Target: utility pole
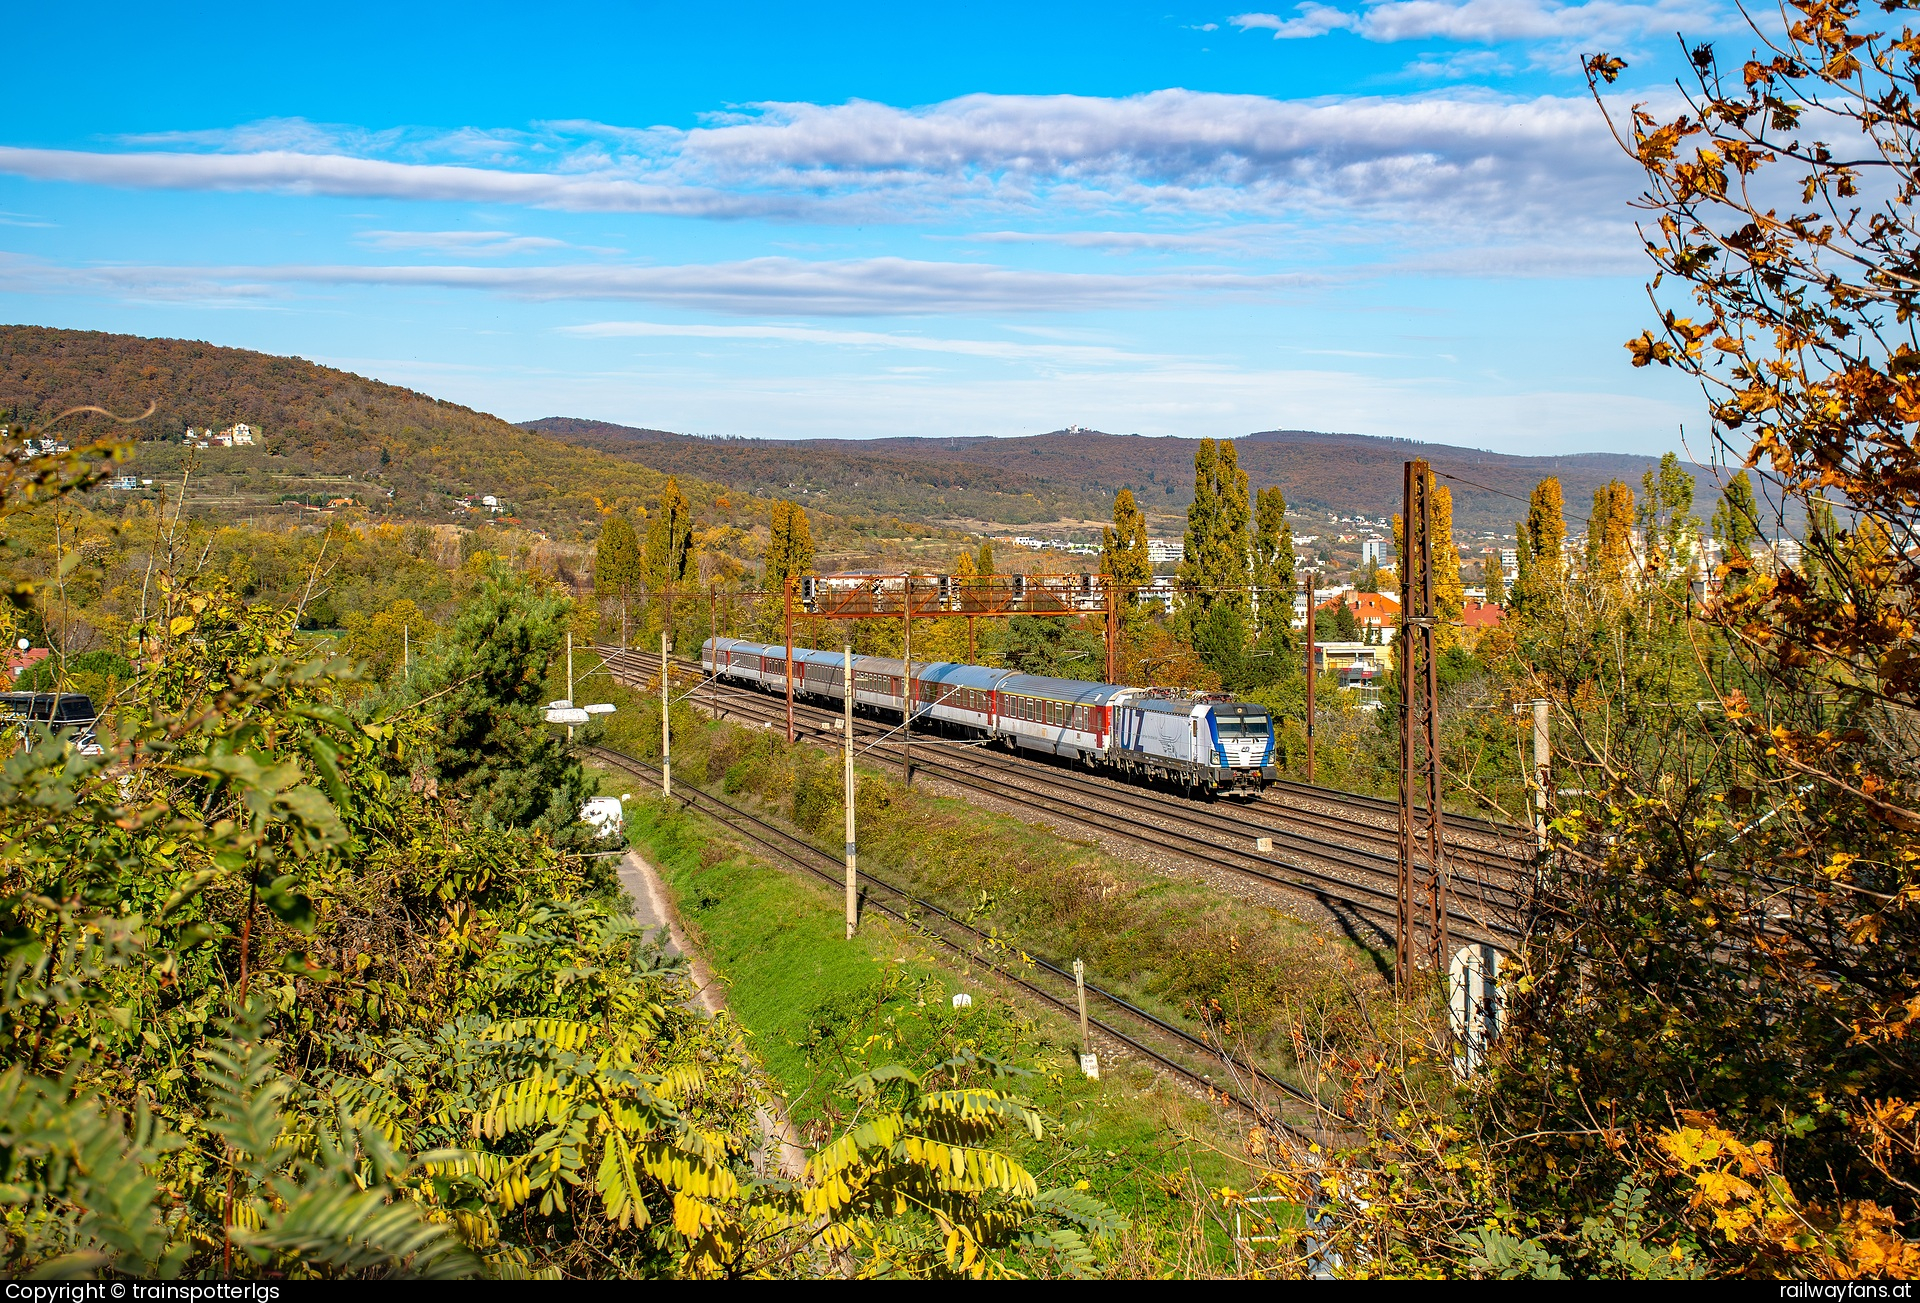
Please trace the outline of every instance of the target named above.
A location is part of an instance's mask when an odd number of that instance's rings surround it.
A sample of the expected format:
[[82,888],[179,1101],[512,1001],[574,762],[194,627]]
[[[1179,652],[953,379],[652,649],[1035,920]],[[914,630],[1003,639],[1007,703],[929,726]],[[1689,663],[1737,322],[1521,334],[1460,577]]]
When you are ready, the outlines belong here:
[[710,580],[709,591],[709,637],[713,644],[713,654],[714,672],[710,679],[710,695],[715,719],[719,718],[718,697],[718,671],[720,650],[717,645],[719,636],[716,620],[716,596],[714,583]]
[[[574,695],[573,637],[570,628],[567,634],[567,686],[566,699],[570,709],[573,705]],[[570,743],[574,736],[574,725],[567,725],[567,736]]]
[[1080,1048],[1080,1064],[1083,1075],[1098,1080],[1097,1060],[1091,1047],[1084,981],[1085,966],[1083,961],[1076,958],[1072,965],[1075,983],[1081,1035]]
[[661,637],[661,689],[662,719],[661,724],[663,756],[663,796],[670,799],[672,794],[671,784],[670,729],[669,711],[670,701],[668,648],[669,641],[667,632],[663,629]]
[[1402,579],[1402,630],[1399,644],[1401,761],[1399,781],[1399,874],[1396,985],[1405,990],[1412,980],[1416,961],[1413,931],[1424,926],[1427,942],[1418,957],[1432,971],[1445,973],[1450,953],[1447,934],[1443,819],[1439,773],[1439,726],[1435,648],[1430,467],[1424,459],[1404,463],[1404,535],[1406,543]]
[[1317,576],[1315,572],[1309,571],[1305,574],[1306,594],[1306,724],[1306,781],[1310,784],[1314,782],[1315,747],[1315,683],[1317,676],[1315,648],[1315,627],[1316,613],[1314,604]]
[[844,647],[844,714],[843,719],[844,745],[845,902],[847,938],[851,940],[857,928],[857,842],[856,831],[854,753],[854,720],[855,684],[851,643]]
[[785,623],[785,672],[786,740],[790,745],[795,739],[794,713],[792,608],[793,590],[793,578],[789,575],[784,581]]
[[1544,852],[1548,845],[1547,808],[1551,761],[1550,740],[1548,728],[1550,701],[1537,699],[1531,702],[1533,729],[1532,747],[1535,770],[1535,821],[1538,850]]
[[1106,654],[1105,677],[1109,684],[1118,684],[1118,597],[1113,576],[1103,576],[1106,605]]
[[911,644],[912,575],[910,571],[903,578],[903,680],[904,702],[902,732],[902,759],[906,785],[911,788],[913,771],[910,755],[911,729],[914,712],[914,688],[912,668]]
[[[405,681],[410,683],[410,626],[403,626],[403,677]],[[570,692],[571,690],[571,674],[570,676]]]

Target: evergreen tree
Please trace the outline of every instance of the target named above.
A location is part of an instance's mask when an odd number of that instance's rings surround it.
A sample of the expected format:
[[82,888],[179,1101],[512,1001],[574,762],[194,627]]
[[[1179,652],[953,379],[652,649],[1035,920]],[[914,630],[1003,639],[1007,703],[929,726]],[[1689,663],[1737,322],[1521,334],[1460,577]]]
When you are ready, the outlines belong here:
[[608,514],[603,521],[600,537],[596,544],[593,571],[594,593],[599,600],[617,602],[621,613],[623,636],[632,602],[639,588],[642,575],[642,563],[638,539],[630,521],[624,514],[616,511]]
[[577,815],[594,786],[566,745],[563,732],[543,722],[548,671],[568,628],[571,603],[559,594],[537,588],[528,578],[496,566],[454,624],[450,653],[439,674],[447,688],[421,683],[422,697],[447,692],[434,756],[440,790],[467,801],[485,825],[511,829],[543,828],[561,844],[574,844],[593,836]]
[[1257,591],[1259,617],[1255,636],[1265,639],[1289,629],[1292,610],[1292,596],[1295,573],[1295,556],[1291,531],[1285,519],[1286,503],[1281,490],[1275,485],[1259,491],[1256,502],[1254,540],[1254,581]]

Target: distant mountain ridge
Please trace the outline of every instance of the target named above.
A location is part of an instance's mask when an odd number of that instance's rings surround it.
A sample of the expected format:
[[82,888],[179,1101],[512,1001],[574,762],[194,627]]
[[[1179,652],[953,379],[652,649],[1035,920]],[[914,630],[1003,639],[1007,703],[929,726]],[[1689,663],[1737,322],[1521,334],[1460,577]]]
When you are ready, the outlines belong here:
[[[1195,440],[1068,430],[1033,436],[889,437],[874,439],[767,440],[690,436],[578,418],[555,417],[521,423],[526,428],[665,469],[724,481],[756,493],[814,498],[843,510],[876,510],[922,520],[970,520],[1016,525],[1105,518],[1119,489],[1131,488],[1150,514],[1173,517],[1190,503]],[[1608,453],[1531,457],[1390,437],[1298,430],[1267,430],[1235,438],[1239,461],[1255,490],[1278,484],[1291,505],[1308,510],[1379,518],[1400,506],[1403,461],[1421,456],[1450,479],[1458,531],[1508,534],[1537,481],[1551,475],[1561,479],[1571,529],[1582,529],[1594,490],[1615,477],[1636,488],[1658,457]],[[1715,492],[1706,468],[1692,466],[1703,502]]]

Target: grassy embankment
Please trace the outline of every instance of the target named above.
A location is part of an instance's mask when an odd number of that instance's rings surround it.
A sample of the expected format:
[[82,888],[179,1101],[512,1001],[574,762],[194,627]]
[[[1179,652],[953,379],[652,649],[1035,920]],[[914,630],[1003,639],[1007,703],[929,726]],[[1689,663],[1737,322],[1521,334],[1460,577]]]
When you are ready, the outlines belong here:
[[[629,839],[660,871],[693,942],[724,983],[726,1004],[784,1094],[808,1144],[818,1143],[845,1121],[835,1088],[861,1072],[893,1064],[921,1070],[964,1051],[1007,1064],[1007,1089],[1030,1100],[1051,1119],[1044,1138],[1019,1137],[1010,1147],[1044,1188],[1080,1183],[1136,1220],[1122,1255],[1227,1251],[1219,1226],[1199,1220],[1211,1206],[1206,1190],[1243,1181],[1243,1170],[1227,1156],[1243,1144],[1237,1123],[1135,1063],[1105,1062],[1101,1081],[1084,1079],[1077,1068],[1077,1030],[1071,1022],[1016,997],[984,971],[871,912],[856,939],[844,939],[840,896],[827,886],[770,866],[732,844],[724,830],[655,796],[637,795],[627,803]],[[605,790],[632,790],[626,775],[607,775]],[[950,997],[964,990],[972,1006],[954,1009]]]

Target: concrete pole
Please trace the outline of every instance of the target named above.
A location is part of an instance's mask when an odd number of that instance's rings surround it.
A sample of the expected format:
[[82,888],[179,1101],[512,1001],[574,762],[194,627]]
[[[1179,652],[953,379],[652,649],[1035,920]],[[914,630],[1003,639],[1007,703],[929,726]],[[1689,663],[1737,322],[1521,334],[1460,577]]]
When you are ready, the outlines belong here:
[[1072,965],[1075,982],[1081,1035],[1080,1052],[1083,1056],[1091,1052],[1084,977],[1085,967],[1083,960],[1075,959]]
[[855,804],[856,790],[854,767],[854,720],[855,684],[851,644],[844,647],[844,787],[845,863],[845,902],[847,938],[851,940],[857,929],[857,849]]
[[1531,702],[1533,718],[1533,754],[1535,770],[1535,797],[1537,845],[1543,852],[1548,846],[1547,814],[1547,795],[1550,778],[1551,755],[1548,726],[1550,701],[1538,699]]
[[1306,574],[1306,663],[1306,780],[1310,785],[1314,780],[1315,719],[1315,681],[1317,677],[1315,651],[1315,620],[1316,614],[1314,601],[1317,578],[1316,573],[1309,570]]
[[785,620],[785,670],[786,740],[790,745],[795,739],[794,713],[792,608],[793,588],[793,578],[789,575],[784,582]]
[[[566,699],[570,709],[574,703],[574,674],[572,634],[570,629],[567,634],[567,688]],[[574,725],[567,725],[567,737],[571,743],[574,736]]]
[[669,719],[670,693],[668,666],[668,635],[664,629],[661,636],[661,687],[662,721],[661,725],[663,756],[662,774],[663,778],[663,796],[671,798],[670,723]]
[[906,786],[911,788],[913,772],[910,756],[912,717],[914,713],[914,691],[911,650],[911,623],[912,575],[911,571],[903,577],[903,682],[904,704],[902,730],[902,760]]
[[406,682],[410,682],[410,626],[403,626],[403,676]]

